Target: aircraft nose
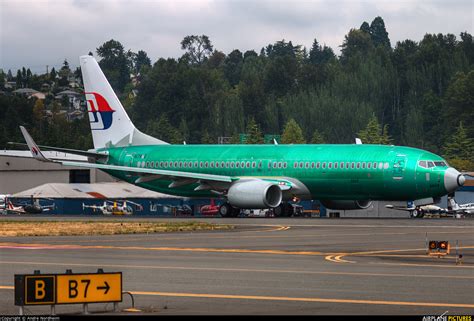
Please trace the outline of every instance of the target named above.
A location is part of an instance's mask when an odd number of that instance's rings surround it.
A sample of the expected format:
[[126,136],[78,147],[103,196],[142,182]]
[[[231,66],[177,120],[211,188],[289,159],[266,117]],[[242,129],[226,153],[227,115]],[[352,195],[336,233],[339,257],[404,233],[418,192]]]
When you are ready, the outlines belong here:
[[445,173],[444,179],[444,183],[446,191],[449,193],[455,191],[458,187],[463,186],[466,178],[455,169],[453,168],[448,168]]
[[460,174],[459,173],[457,180],[457,182],[459,186],[463,186],[465,182],[465,178],[464,175]]

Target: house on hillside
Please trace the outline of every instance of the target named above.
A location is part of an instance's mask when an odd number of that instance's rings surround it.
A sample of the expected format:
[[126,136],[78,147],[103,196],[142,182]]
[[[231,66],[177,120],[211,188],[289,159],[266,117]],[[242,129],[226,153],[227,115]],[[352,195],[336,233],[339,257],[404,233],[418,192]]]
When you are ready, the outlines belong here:
[[67,97],[69,104],[68,106],[64,106],[69,109],[74,110],[80,110],[82,105],[83,105],[82,101],[84,101],[84,95],[75,91],[71,90],[68,90],[70,89],[59,92],[55,97],[55,99],[60,100],[64,99],[64,97]]

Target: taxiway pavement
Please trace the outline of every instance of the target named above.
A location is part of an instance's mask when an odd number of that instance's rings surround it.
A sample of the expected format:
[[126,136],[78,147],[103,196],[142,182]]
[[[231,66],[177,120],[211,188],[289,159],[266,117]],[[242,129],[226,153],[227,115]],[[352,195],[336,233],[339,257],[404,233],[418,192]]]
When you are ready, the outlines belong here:
[[[0,314],[18,314],[13,292],[14,274],[29,274],[36,270],[46,273],[64,273],[67,268],[76,273],[96,272],[99,267],[106,272],[123,272],[123,289],[134,294],[136,307],[144,313],[163,315],[168,314],[261,314],[362,315],[372,314],[419,315],[474,314],[474,220],[434,219],[411,220],[407,219],[216,219],[201,220],[222,224],[234,224],[237,228],[231,231],[212,231],[189,233],[144,234],[93,236],[19,237],[0,237]],[[440,258],[426,256],[426,239],[449,241],[453,247],[450,255]],[[90,304],[89,311],[93,313],[112,313],[113,304]],[[82,305],[56,306],[56,314],[81,313]],[[50,312],[49,306],[25,308],[28,314],[45,314]],[[463,256],[462,264],[455,264],[456,241]],[[124,295],[124,301],[118,306],[121,310],[130,306],[130,298]],[[164,218],[152,220],[189,220]],[[151,220],[148,218],[130,218],[136,220]]]

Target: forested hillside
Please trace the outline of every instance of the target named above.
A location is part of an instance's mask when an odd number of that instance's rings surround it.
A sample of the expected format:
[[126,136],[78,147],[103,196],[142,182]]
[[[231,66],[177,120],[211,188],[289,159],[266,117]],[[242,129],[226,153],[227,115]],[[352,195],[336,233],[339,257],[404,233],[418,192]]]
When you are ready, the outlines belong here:
[[[353,143],[355,137],[361,137],[365,143],[390,143],[423,148],[445,156],[462,169],[474,169],[474,43],[471,34],[462,31],[459,35],[445,34],[426,34],[422,40],[406,40],[392,45],[382,17],[376,17],[371,23],[363,22],[359,29],[350,29],[341,45],[341,54],[336,56],[333,50],[315,39],[311,47],[307,48],[290,40],[281,40],[255,51],[242,52],[236,49],[229,53],[218,51],[207,36],[186,36],[182,42],[183,56],[178,59],[160,59],[153,64],[143,50],[136,53],[126,51],[119,41],[111,40],[99,47],[95,53],[106,75],[117,92],[137,127],[148,134],[173,143],[217,143],[218,136],[233,137],[232,142],[238,142],[240,133],[280,134],[285,143]],[[40,143],[85,148],[92,147],[86,119],[71,125],[38,120],[42,118],[33,112],[34,101],[3,95],[0,99],[0,146],[11,140],[21,141],[18,125],[23,124],[31,128]],[[132,83],[129,74],[138,75],[138,82]],[[258,138],[247,142],[259,142]]]

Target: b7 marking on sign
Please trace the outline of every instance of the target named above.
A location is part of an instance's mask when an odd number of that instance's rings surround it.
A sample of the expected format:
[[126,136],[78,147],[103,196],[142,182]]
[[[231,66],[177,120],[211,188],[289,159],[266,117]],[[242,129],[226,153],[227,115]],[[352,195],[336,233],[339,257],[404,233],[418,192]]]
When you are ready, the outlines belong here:
[[82,303],[105,302],[120,302],[122,299],[122,290],[121,273],[101,273],[97,274],[71,274],[57,275],[57,304]]

